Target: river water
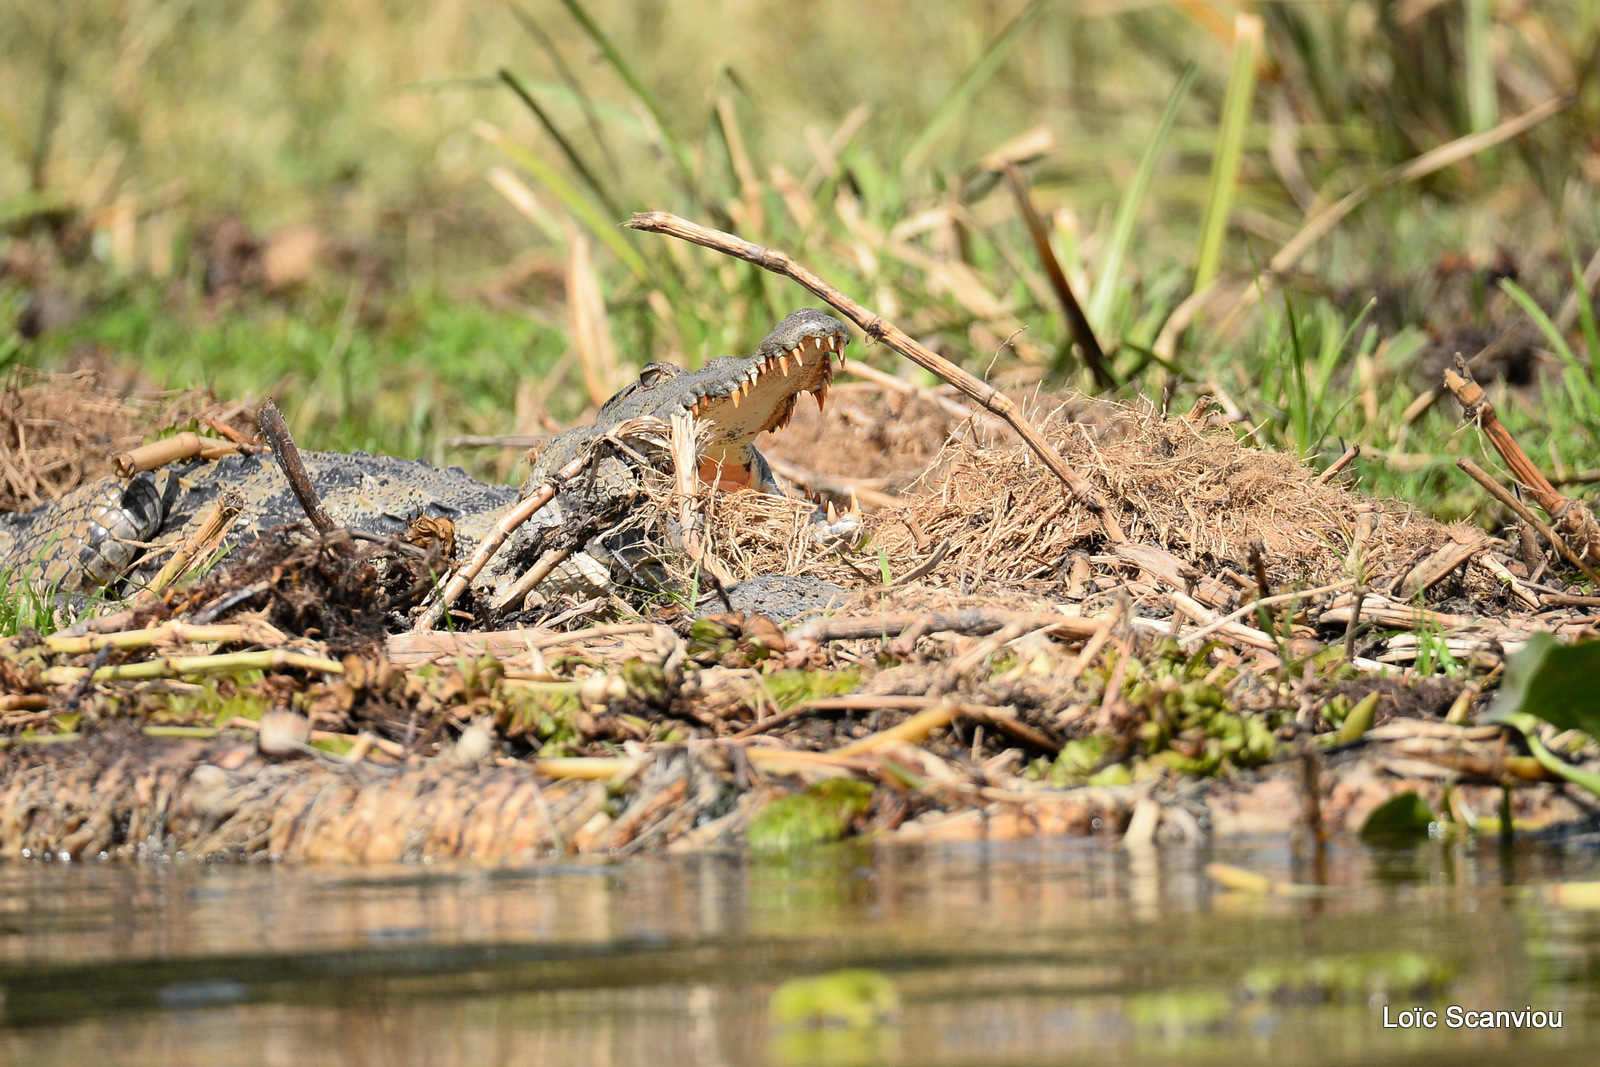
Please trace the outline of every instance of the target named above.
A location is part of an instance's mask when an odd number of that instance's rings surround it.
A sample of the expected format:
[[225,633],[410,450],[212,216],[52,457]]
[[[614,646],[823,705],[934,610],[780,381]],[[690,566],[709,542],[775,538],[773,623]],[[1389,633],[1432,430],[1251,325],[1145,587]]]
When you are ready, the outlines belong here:
[[[0,864],[0,1062],[38,1064],[359,1064],[496,1065],[1211,1063],[1313,1064],[1600,1063],[1600,911],[1557,901],[1551,884],[1600,880],[1600,848],[1431,843],[1405,852],[1335,846],[1317,863],[1280,845],[1132,853],[1105,842],[1053,841],[912,849],[855,844],[775,863],[727,853],[511,868],[467,865],[355,869],[169,862],[128,865],[8,860]],[[868,1012],[849,1026],[824,1009],[790,1023],[774,994],[784,982],[847,968],[872,971]],[[1250,895],[1222,889],[1204,874],[1210,862],[1226,862],[1282,880],[1326,885],[1317,896]],[[1560,1011],[1561,1029],[1451,1027],[1451,1009]],[[1434,1026],[1390,1027],[1413,1007],[1436,1012]],[[1350,989],[1326,980],[1329,973],[1355,974]]]

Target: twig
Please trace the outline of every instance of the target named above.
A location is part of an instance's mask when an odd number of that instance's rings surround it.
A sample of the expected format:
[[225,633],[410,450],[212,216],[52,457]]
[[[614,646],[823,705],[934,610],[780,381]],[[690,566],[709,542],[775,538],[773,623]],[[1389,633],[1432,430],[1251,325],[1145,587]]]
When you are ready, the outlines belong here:
[[1252,601],[1231,613],[1220,617],[1199,629],[1183,635],[1178,639],[1180,645],[1191,644],[1224,629],[1261,608],[1338,591],[1345,589],[1355,584],[1353,578],[1325,586],[1260,598]]
[[494,610],[502,613],[521,601],[539,584],[544,581],[555,568],[572,556],[575,550],[573,546],[565,546],[546,551],[529,569],[510,586],[502,597],[493,604]]
[[[767,461],[772,470],[790,482],[843,496],[855,495],[859,501],[873,507],[894,507],[903,502],[901,497],[885,492],[868,482],[822,474],[802,467],[798,465],[769,455]],[[868,481],[884,484],[884,479],[873,479]]]
[[[1567,539],[1579,556],[1588,557],[1600,556],[1600,525],[1586,506],[1565,497],[1556,490],[1527,456],[1498,418],[1492,405],[1473,378],[1465,362],[1457,355],[1444,374],[1445,385],[1461,404],[1467,419],[1477,422],[1519,482],[1550,517],[1554,529]],[[1581,569],[1592,576],[1592,572],[1579,563]]]
[[955,419],[963,421],[981,419],[989,423],[994,416],[986,412],[968,407],[953,400],[934,389],[909,382],[859,360],[847,368],[841,370],[885,390],[907,396],[913,396],[941,409]]
[[299,503],[318,532],[324,534],[332,532],[339,527],[327,512],[309,478],[298,450],[293,441],[286,423],[275,401],[269,398],[257,410],[257,421],[272,450],[274,457]]
[[1324,471],[1314,479],[1316,484],[1326,484],[1341,471],[1350,465],[1361,453],[1361,444],[1354,444],[1349,447],[1344,454]]
[[241,431],[236,429],[218,417],[208,417],[202,421],[215,432],[230,441],[239,446],[241,450],[257,452],[267,450],[260,443]]
[[959,713],[959,706],[950,701],[917,713],[892,727],[879,731],[832,749],[828,754],[837,757],[851,757],[864,755],[893,742],[919,743],[935,730],[951,724]]
[[913,625],[922,624],[928,633],[945,631],[978,635],[994,632],[1016,621],[1031,629],[1053,629],[1073,638],[1090,638],[1107,625],[1107,620],[1065,615],[1036,615],[972,608],[953,614],[902,614],[818,620],[805,624],[794,632],[795,639],[817,641],[856,640],[900,634]]
[[1073,339],[1079,346],[1098,386],[1103,390],[1115,389],[1117,383],[1108,366],[1105,355],[1070,285],[1050,244],[1048,232],[1034,205],[1026,178],[1014,161],[1007,160],[1004,164],[1004,172],[1048,279],[1062,309]]
[[1041,434],[1032,426],[1007,396],[925,347],[795,262],[787,254],[745,241],[729,234],[699,226],[666,212],[636,213],[626,225],[631,228],[674,236],[754,264],[797,282],[856,323],[872,341],[879,341],[953,385],[987,409],[1005,419],[1039,457],[1064,482],[1076,499],[1094,511],[1111,541],[1127,540],[1113,512],[1088,481],[1071,468]]
[[1600,607],[1600,597],[1550,593],[1552,594],[1542,594],[1540,598],[1543,604],[1550,607]]
[[[1512,595],[1526,606],[1536,611],[1543,607],[1537,594],[1525,587],[1515,575],[1489,553],[1485,552],[1477,557],[1475,562],[1493,575]],[[1600,605],[1600,600],[1595,601]]]
[[1564,539],[1540,519],[1520,501],[1467,457],[1460,457],[1456,463],[1458,467],[1493,496],[1531,526],[1548,542],[1593,582],[1600,587],[1600,575],[1582,559]]
[[558,471],[539,489],[519,503],[498,520],[470,559],[453,574],[440,592],[438,598],[424,612],[414,626],[414,631],[427,631],[435,628],[448,610],[489,562],[511,534],[553,499],[561,483],[579,475],[590,460],[590,450],[586,449],[580,455]]
[[643,765],[643,761],[629,757],[555,757],[533,760],[533,768],[537,773],[556,779],[602,780],[631,778]]
[[443,437],[442,444],[448,448],[500,447],[528,449],[547,442],[551,436],[547,433],[537,434],[472,435],[451,435]]
[[900,587],[925,576],[935,570],[944,559],[951,549],[953,544],[952,538],[946,537],[934,550],[931,556],[922,563],[913,568],[883,587],[884,589]]
[[769,731],[774,728],[817,711],[876,710],[882,708],[916,711],[934,707],[944,702],[944,698],[924,696],[884,694],[878,695],[859,694],[848,696],[825,698],[802,701],[789,708],[760,720],[731,735],[730,740],[743,740]]

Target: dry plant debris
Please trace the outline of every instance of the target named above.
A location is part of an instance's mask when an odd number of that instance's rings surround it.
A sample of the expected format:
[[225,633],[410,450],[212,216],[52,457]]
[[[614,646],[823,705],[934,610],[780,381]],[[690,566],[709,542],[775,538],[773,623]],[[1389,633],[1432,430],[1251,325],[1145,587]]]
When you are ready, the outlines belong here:
[[[1351,831],[1383,800],[1411,788],[1464,823],[1510,809],[1520,828],[1589,816],[1497,727],[1463,726],[1505,654],[1534,630],[1592,633],[1594,603],[1529,578],[1526,562],[1482,532],[1446,528],[1395,503],[1365,500],[1286,457],[1248,448],[1197,412],[1184,419],[1073,397],[1040,404],[1031,421],[1115,511],[1130,540],[1114,544],[1027,449],[964,427],[892,501],[869,515],[865,546],[820,545],[806,519],[810,504],[746,494],[697,494],[691,518],[708,552],[738,578],[760,573],[821,576],[852,591],[843,610],[784,630],[758,613],[693,616],[682,603],[657,603],[646,617],[604,601],[553,625],[484,633],[409,632],[409,615],[444,562],[439,544],[286,533],[251,542],[211,573],[53,635],[21,634],[0,646],[0,850],[122,856],[170,853],[366,861],[455,856],[504,857],[698,847],[743,839],[758,848],[783,848],[868,831],[933,841],[1055,833],[1126,834],[1131,843],[1242,832]],[[1403,664],[1450,656],[1458,675],[1419,677]],[[1600,761],[1592,743],[1550,738],[1571,760]]]
[[104,375],[94,370],[50,375],[24,370],[11,372],[0,399],[0,511],[26,511],[63,495],[87,481],[113,474],[112,458],[139,445],[145,437],[208,420],[245,425],[244,405],[222,406],[203,391],[148,391],[119,394],[107,388]]

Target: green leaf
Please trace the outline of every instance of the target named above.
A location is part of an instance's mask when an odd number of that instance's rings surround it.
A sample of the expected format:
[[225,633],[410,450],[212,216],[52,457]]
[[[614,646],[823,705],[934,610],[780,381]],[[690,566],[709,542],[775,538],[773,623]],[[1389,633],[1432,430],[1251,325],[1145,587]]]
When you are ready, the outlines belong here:
[[874,788],[873,783],[847,779],[829,779],[814,785],[805,792],[777,798],[761,809],[746,829],[746,843],[753,853],[768,855],[790,853],[840,840],[846,833],[853,819],[868,810]]
[[1374,712],[1380,696],[1379,691],[1373,690],[1364,697],[1350,710],[1341,727],[1338,737],[1341,744],[1350,743],[1360,739],[1371,726],[1374,716]]
[[1370,813],[1360,829],[1360,836],[1369,843],[1388,844],[1415,844],[1427,839],[1436,817],[1425,801],[1414,790],[1397,794],[1381,804]]
[[1032,0],[995,39],[940,104],[928,121],[914,138],[905,152],[901,166],[901,173],[908,173],[921,164],[936,137],[965,107],[981,87],[985,84],[1026,31],[1044,10],[1048,0]]
[[783,1027],[813,1027],[826,1026],[867,1027],[877,1025],[898,1009],[898,994],[893,982],[882,972],[864,969],[844,969],[820,975],[790,979],[773,992],[769,1007],[771,1022]]
[[1095,330],[1103,332],[1107,330],[1112,298],[1125,254],[1132,241],[1135,223],[1148,191],[1161,150],[1171,131],[1180,105],[1195,77],[1196,67],[1191,61],[1185,68],[1167,99],[1153,135],[1147,144],[1133,180],[1120,200],[1107,250],[1086,314]]
[[1228,227],[1238,176],[1244,137],[1256,86],[1256,59],[1262,45],[1263,27],[1259,17],[1241,15],[1236,22],[1233,63],[1218,134],[1217,148],[1209,181],[1197,260],[1194,290],[1201,290],[1216,277],[1220,263],[1223,241]]
[[1564,645],[1553,634],[1543,632],[1532,634],[1523,649],[1507,659],[1505,675],[1495,705],[1486,721],[1510,723],[1510,716],[1521,713],[1533,716],[1560,729],[1580,729],[1594,737],[1600,737],[1600,690],[1594,682],[1600,675],[1600,640]]

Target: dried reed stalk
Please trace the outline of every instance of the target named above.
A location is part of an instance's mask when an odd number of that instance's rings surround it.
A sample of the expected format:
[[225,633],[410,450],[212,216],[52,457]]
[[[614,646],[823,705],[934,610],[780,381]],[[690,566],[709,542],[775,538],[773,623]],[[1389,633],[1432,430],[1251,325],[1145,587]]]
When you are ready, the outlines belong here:
[[115,457],[114,464],[117,474],[125,479],[141,472],[158,469],[171,463],[187,459],[198,458],[210,460],[241,452],[240,446],[235,442],[203,437],[192,432],[184,432],[120,454]]
[[1478,424],[1519,482],[1551,518],[1554,530],[1565,538],[1577,555],[1568,557],[1595,581],[1594,572],[1578,561],[1578,557],[1600,560],[1600,525],[1587,507],[1560,494],[1527,456],[1498,418],[1493,406],[1473,377],[1465,361],[1457,354],[1444,375],[1445,385],[1461,404],[1466,418]]
[[1113,541],[1127,540],[1118,520],[1090,482],[1072,469],[1007,396],[925,347],[796,262],[785,253],[745,241],[728,233],[705,228],[666,212],[637,213],[624,225],[637,229],[676,237],[752,263],[797,282],[856,323],[872,341],[879,341],[953,385],[988,410],[1003,418],[1069,489],[1074,497],[1094,511],[1107,535]]
[[172,556],[151,581],[148,591],[151,595],[157,594],[185,575],[215,550],[244,506],[244,499],[236,490],[224,489],[197,529],[177,546]]
[[701,482],[698,472],[697,423],[693,415],[681,411],[671,416],[671,448],[675,478],[675,494],[678,499],[681,536],[685,554],[724,586],[734,585],[738,579],[706,548],[699,531],[702,517],[701,504]]
[[1468,458],[1460,457],[1455,465],[1535,530],[1561,554],[1600,587],[1600,576],[1556,530],[1542,521],[1520,501]]

